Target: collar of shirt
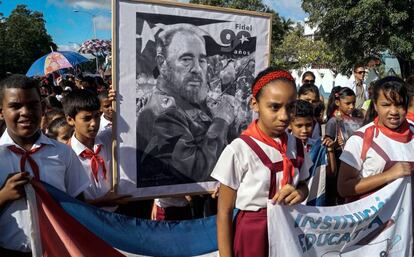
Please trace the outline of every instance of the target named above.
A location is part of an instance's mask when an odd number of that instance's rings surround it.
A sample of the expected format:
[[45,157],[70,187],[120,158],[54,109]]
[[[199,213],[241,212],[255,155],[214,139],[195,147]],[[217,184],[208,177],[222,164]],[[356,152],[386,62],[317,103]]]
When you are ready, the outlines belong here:
[[104,117],[104,114],[101,115],[100,123],[102,128],[105,128],[112,124],[112,122],[108,120]]
[[[15,143],[8,133],[7,128],[0,139],[0,147],[6,147],[12,145],[14,145],[24,150],[24,149]],[[42,145],[48,145],[55,146],[55,145],[52,140],[47,137],[41,132],[40,131],[41,134],[39,138],[37,140],[32,146],[31,149],[37,148],[41,146]]]
[[[73,135],[70,142],[71,142],[71,146],[75,153],[79,156],[84,150],[88,149],[87,147],[78,140],[76,139],[75,135]],[[103,145],[104,148],[104,146],[97,136],[95,139],[95,142],[93,150],[95,153],[96,148],[100,145]]]

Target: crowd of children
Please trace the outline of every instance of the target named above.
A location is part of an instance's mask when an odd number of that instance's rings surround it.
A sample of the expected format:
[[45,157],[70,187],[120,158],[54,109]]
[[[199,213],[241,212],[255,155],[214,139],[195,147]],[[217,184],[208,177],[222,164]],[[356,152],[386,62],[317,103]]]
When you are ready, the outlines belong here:
[[[217,224],[217,236],[220,256],[268,256],[267,215],[266,211],[268,199],[273,203],[290,205],[299,203],[310,197],[313,185],[308,177],[311,165],[307,154],[314,145],[315,139],[326,148],[326,182],[325,201],[319,205],[330,206],[350,202],[365,197],[398,178],[411,175],[414,168],[414,145],[413,108],[414,76],[409,77],[406,81],[396,77],[386,77],[377,81],[372,84],[368,109],[365,113],[356,108],[356,94],[351,88],[338,86],[333,88],[327,106],[325,132],[314,136],[312,132],[323,122],[318,91],[314,84],[315,76],[308,72],[303,75],[303,84],[297,93],[290,73],[281,70],[267,69],[258,75],[252,86],[252,96],[251,107],[258,115],[258,119],[252,122],[240,137],[227,146],[220,157],[211,175],[221,183],[218,205]],[[236,218],[232,217],[234,208],[239,209]]]
[[[211,176],[220,182],[218,197],[217,225],[220,256],[268,256],[266,205],[269,200],[274,204],[292,205],[301,203],[312,197],[312,181],[309,172],[313,164],[309,156],[312,148],[318,145],[326,149],[326,192],[322,205],[331,206],[361,198],[397,179],[411,174],[414,160],[414,75],[405,81],[396,77],[387,77],[379,80],[369,86],[369,99],[360,110],[355,107],[356,95],[351,88],[338,86],[333,88],[325,111],[324,101],[315,85],[315,76],[310,71],[303,74],[301,87],[297,89],[293,78],[288,71],[269,68],[258,74],[252,85],[251,108],[258,116],[240,136],[228,145],[222,153]],[[20,75],[12,75],[0,81],[0,256],[30,256],[30,220],[25,198],[24,185],[35,179],[44,181],[74,197],[112,212],[129,213],[122,210],[130,196],[116,194],[113,188],[112,171],[112,105],[115,100],[115,91],[102,81],[90,78],[62,79],[56,85],[50,86],[46,83]],[[203,216],[203,212],[195,206],[208,202],[202,196],[184,197],[178,198],[157,199],[149,204],[154,207],[147,217],[159,220],[170,219],[186,219]],[[239,209],[237,217],[233,220],[233,208]],[[211,205],[209,210],[217,210]]]

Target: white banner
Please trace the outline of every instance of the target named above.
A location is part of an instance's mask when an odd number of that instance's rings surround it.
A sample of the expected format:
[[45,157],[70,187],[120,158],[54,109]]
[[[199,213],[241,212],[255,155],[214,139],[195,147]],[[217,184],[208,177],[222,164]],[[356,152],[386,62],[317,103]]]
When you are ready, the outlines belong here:
[[287,256],[291,257],[314,256],[321,256],[326,257],[337,256],[392,257],[412,256],[412,206],[411,183],[410,177],[398,180],[371,195],[353,203],[332,207],[316,207],[300,205],[290,207],[268,203],[269,244],[271,257]]

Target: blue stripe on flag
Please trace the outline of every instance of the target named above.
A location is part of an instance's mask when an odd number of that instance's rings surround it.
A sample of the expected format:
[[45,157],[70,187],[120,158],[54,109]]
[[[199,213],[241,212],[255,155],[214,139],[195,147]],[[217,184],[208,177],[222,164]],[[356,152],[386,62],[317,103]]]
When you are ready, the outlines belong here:
[[217,251],[216,226],[216,216],[200,219],[181,221],[154,221],[135,218],[105,211],[89,205],[72,198],[59,190],[45,183],[43,183],[49,193],[62,207],[67,212],[97,236],[112,246],[125,252],[141,255],[179,257],[200,255]]
[[308,140],[311,142],[307,142],[312,146],[309,156],[312,160],[313,164],[309,171],[309,176],[306,180],[309,190],[309,194],[306,205],[313,206],[325,206],[326,175],[327,159],[327,152],[326,147],[322,145],[322,139],[318,139],[316,140]]
[[322,143],[321,139],[318,139],[312,146],[310,153],[310,157],[313,163],[313,165],[310,169],[309,174],[310,172],[310,176],[314,176],[315,173],[317,168],[323,165],[327,165],[327,160],[326,156],[327,150],[326,152],[326,147],[322,145]]
[[311,206],[324,206],[325,204],[325,194],[323,194],[318,197],[314,199],[307,202],[306,205]]

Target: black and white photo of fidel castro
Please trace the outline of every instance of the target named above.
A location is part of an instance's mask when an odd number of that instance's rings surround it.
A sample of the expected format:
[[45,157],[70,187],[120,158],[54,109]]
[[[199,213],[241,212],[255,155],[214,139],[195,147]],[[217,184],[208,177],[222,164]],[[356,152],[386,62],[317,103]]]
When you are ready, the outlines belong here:
[[203,36],[206,32],[191,24],[176,24],[159,33],[155,40],[156,48],[156,62],[159,73],[155,87],[147,98],[146,103],[137,113],[137,158],[138,162],[137,187],[144,187],[211,181],[210,174],[223,149],[228,143],[228,136],[235,118],[234,109],[234,97],[226,94],[214,99],[209,96],[209,87],[207,79],[208,67],[205,40]]

